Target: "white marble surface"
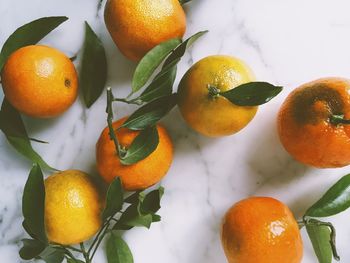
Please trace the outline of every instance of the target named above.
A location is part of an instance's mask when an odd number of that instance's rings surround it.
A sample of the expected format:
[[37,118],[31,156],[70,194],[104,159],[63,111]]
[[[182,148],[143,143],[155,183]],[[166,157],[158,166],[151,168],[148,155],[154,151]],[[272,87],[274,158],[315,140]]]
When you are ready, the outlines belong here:
[[[294,161],[282,148],[276,134],[276,114],[281,103],[288,93],[301,83],[325,76],[337,76],[350,77],[350,2],[346,0],[193,0],[186,8],[188,19],[187,36],[200,30],[209,29],[210,33],[197,43],[181,62],[178,76],[182,76],[192,63],[207,55],[216,54],[228,54],[242,58],[251,66],[259,79],[285,86],[284,92],[276,99],[261,108],[252,123],[237,135],[219,139],[207,139],[193,132],[187,127],[176,109],[164,121],[175,142],[175,158],[172,168],[162,183],[166,189],[161,211],[162,223],[154,224],[150,230],[136,229],[128,232],[125,236],[134,254],[136,263],[217,263],[226,262],[219,240],[219,229],[222,216],[231,204],[250,195],[263,195],[278,198],[288,204],[298,218],[335,181],[348,172],[350,168],[321,170],[306,167]],[[108,84],[121,96],[127,94],[135,64],[122,57],[107,32],[102,19],[102,10],[98,11],[98,0],[0,0],[0,46],[17,27],[39,17],[53,15],[67,15],[70,19],[41,42],[61,49],[68,55],[73,55],[80,49],[83,39],[83,21],[87,20],[103,40],[108,54],[109,69]],[[96,174],[94,148],[100,132],[105,126],[105,99],[103,95],[90,110],[84,109],[80,98],[67,113],[57,119],[43,120],[25,119],[30,135],[50,142],[49,145],[34,145],[50,164],[60,169],[76,168]],[[0,262],[12,263],[21,262],[18,253],[20,241],[25,235],[21,225],[21,198],[24,184],[31,164],[14,151],[0,133]],[[349,211],[330,219],[338,229],[338,246],[343,262],[350,262],[350,234]],[[312,263],[316,261],[307,238],[304,233],[305,253],[303,263]],[[119,105],[119,117],[133,110],[128,106]],[[105,263],[104,253],[100,249],[95,262]]]

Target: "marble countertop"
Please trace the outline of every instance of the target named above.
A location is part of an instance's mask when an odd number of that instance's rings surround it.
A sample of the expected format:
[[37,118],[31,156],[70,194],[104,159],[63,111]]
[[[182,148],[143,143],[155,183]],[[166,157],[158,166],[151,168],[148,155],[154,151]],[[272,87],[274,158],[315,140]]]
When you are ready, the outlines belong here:
[[[177,109],[164,119],[163,123],[169,130],[175,143],[175,158],[169,173],[162,183],[166,190],[160,213],[163,221],[152,225],[150,230],[137,228],[126,233],[125,237],[133,252],[136,263],[217,263],[226,262],[220,243],[219,233],[221,220],[225,212],[234,202],[251,195],[273,196],[289,205],[298,218],[306,209],[324,193],[326,189],[342,176],[349,172],[350,168],[318,170],[307,167],[293,160],[284,150],[278,140],[276,129],[276,114],[283,100],[290,91],[302,83],[326,76],[350,77],[350,2],[346,0],[264,0],[194,0],[185,6],[188,20],[187,36],[204,29],[210,30],[186,55],[180,64],[178,78],[195,62],[208,55],[225,54],[240,57],[251,66],[259,80],[265,80],[285,87],[284,92],[270,103],[261,107],[253,122],[245,129],[236,135],[218,139],[205,138],[191,131],[183,121]],[[127,94],[135,64],[122,56],[113,43],[104,25],[102,11],[98,7],[99,0],[16,0],[0,0],[0,46],[15,29],[23,24],[40,17],[54,15],[65,15],[71,18],[41,42],[56,47],[71,57],[81,49],[84,33],[84,20],[88,21],[101,38],[106,48],[109,66],[108,85],[112,87],[115,94],[122,96]],[[96,174],[94,146],[101,131],[105,126],[105,96],[102,96],[90,110],[84,109],[81,98],[61,117],[48,120],[25,119],[29,134],[33,137],[49,141],[49,145],[34,144],[35,148],[53,166],[63,170],[73,168]],[[23,188],[31,163],[20,156],[9,146],[4,136],[0,133],[0,248],[1,262],[14,263],[21,262],[18,251],[25,233],[22,227],[21,200]],[[338,229],[337,243],[343,262],[350,262],[350,251],[348,247],[350,236],[350,210],[330,219]],[[303,230],[305,249],[303,263],[316,263],[309,241]],[[119,116],[128,114],[133,110],[131,106],[119,105]],[[94,261],[100,263],[106,262],[102,248]]]

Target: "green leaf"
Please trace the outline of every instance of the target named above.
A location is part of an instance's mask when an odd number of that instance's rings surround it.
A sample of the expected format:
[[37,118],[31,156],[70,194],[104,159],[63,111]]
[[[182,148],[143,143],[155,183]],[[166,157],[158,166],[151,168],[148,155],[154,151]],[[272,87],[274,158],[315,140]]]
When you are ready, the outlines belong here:
[[30,230],[30,234],[34,236],[38,240],[47,245],[48,240],[46,235],[44,221],[45,192],[43,176],[40,166],[38,164],[34,164],[34,165],[30,172],[29,176],[25,185],[23,194],[22,203],[22,211],[24,218],[24,225],[27,227],[25,228]]
[[0,117],[0,128],[5,135],[9,143],[21,154],[30,160],[34,163],[37,163],[44,168],[51,170],[56,170],[48,165],[41,157],[32,147],[29,139],[22,119],[20,115],[16,109],[12,107],[12,106],[5,98],[1,106]]
[[102,93],[106,83],[107,77],[107,63],[105,50],[103,44],[87,22],[85,22],[85,36],[84,47],[80,77],[81,86],[83,91],[83,95],[85,103],[88,108],[97,100]]
[[123,123],[122,127],[128,128],[132,130],[141,130],[154,125],[162,118],[171,111],[171,109],[175,106],[177,102],[177,98],[176,94],[170,94],[172,95],[162,97],[154,100],[147,104],[141,107],[137,110]]
[[152,222],[160,222],[161,220],[161,216],[157,214],[152,214]]
[[143,200],[144,198],[144,193],[140,191],[136,191],[136,192],[128,196],[124,201],[126,203],[132,204],[137,203]]
[[161,187],[159,189],[151,191],[151,192],[146,195],[140,207],[141,211],[143,214],[147,214],[149,213],[154,214],[161,208],[160,203],[162,197],[164,193],[164,189],[165,188]]
[[334,215],[339,213],[345,210],[350,207],[350,173],[349,175],[344,176],[327,191],[324,196],[308,209],[306,213],[307,216],[318,217],[326,217]]
[[22,240],[23,244],[23,247],[20,249],[19,254],[21,258],[25,260],[29,260],[37,257],[41,253],[44,251],[47,245],[47,244],[41,242],[41,241],[30,239],[24,239]]
[[66,21],[68,18],[64,16],[57,17],[44,17],[33,21],[18,28],[6,41],[3,46],[0,55],[0,72],[10,54],[22,47],[35,44],[45,37],[48,34],[62,23]]
[[123,203],[123,190],[121,181],[119,177],[116,177],[110,185],[107,192],[105,209],[104,210],[102,214],[103,221],[104,219],[105,221],[108,217],[113,216],[119,211],[122,209]]
[[106,247],[107,257],[108,263],[132,263],[134,262],[132,253],[131,253],[130,249],[127,244],[117,233],[113,232],[112,232],[108,240],[107,241]]
[[128,149],[125,155],[121,160],[121,163],[125,165],[130,165],[138,162],[144,159],[148,156],[153,152],[154,152],[157,147],[159,142],[159,138],[157,128],[154,126],[150,127],[149,127],[144,130],[142,130],[139,134],[134,140]]
[[151,50],[142,58],[137,67],[134,74],[132,82],[132,92],[135,93],[145,85],[149,79],[156,69],[161,63],[169,54],[173,49],[181,43],[181,39],[171,39],[158,45]]
[[268,102],[282,91],[283,87],[275,86],[266,82],[251,82],[249,83],[243,84],[237,87],[225,92],[220,92],[219,94],[224,97],[230,101],[234,104],[240,106],[256,106],[264,104]]
[[144,91],[140,96],[139,99],[143,102],[149,102],[155,99],[165,96],[171,95],[173,90],[173,85],[175,81],[176,77],[177,70],[177,66],[176,65],[171,67],[166,71],[161,71]]
[[332,261],[333,253],[332,255],[332,250],[330,242],[330,236],[331,232],[329,228],[327,226],[313,225],[306,225],[307,232],[310,239],[311,240],[314,251],[318,259],[319,263],[331,263]]
[[141,213],[140,208],[140,203],[136,203],[129,206],[123,213],[119,220],[112,229],[121,230],[126,230],[130,229],[135,226],[143,226],[149,229],[152,222],[152,216],[151,214],[147,214],[145,215]]
[[65,257],[64,251],[60,249],[56,249],[51,247],[46,247],[46,248],[40,255],[40,259],[44,260],[47,263],[61,263],[64,259],[64,255]]
[[175,64],[177,64],[185,53],[188,48],[192,46],[192,44],[209,31],[207,31],[206,29],[206,31],[202,31],[198,32],[187,39],[182,43],[178,46],[176,48],[165,61],[163,67],[163,69],[167,67],[170,64],[175,62]]

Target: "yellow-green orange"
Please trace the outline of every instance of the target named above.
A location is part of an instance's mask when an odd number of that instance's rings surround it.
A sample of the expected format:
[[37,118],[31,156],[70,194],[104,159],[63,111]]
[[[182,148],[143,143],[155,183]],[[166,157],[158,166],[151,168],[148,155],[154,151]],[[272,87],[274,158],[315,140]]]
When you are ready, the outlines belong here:
[[162,42],[174,38],[182,38],[186,29],[186,16],[178,0],[108,0],[105,9],[105,23],[114,41],[122,53],[127,57],[132,60],[138,61],[151,49]]
[[47,234],[49,241],[65,245],[76,244],[87,240],[97,233],[101,225],[101,212],[102,204],[98,190],[87,174],[77,170],[67,170],[67,171],[56,173],[48,177],[45,181],[45,190],[46,194],[45,201],[45,225]]
[[235,105],[222,96],[210,96],[209,87],[214,87],[220,90],[221,92],[230,90],[242,84],[254,81],[255,77],[249,67],[242,61],[236,58],[228,56],[217,55],[207,57],[194,64],[185,74],[180,83],[178,93],[178,105],[182,115],[189,126],[201,134],[212,137],[224,136],[233,134],[239,131],[247,125],[253,118],[257,111],[257,107],[248,107]]
[[41,118],[53,117],[61,114],[65,111],[72,105],[76,98],[78,93],[78,80],[77,73],[73,64],[68,57],[56,49],[47,46],[33,45],[21,48],[11,54],[4,66],[1,77],[3,89],[7,100],[19,111],[29,116]]

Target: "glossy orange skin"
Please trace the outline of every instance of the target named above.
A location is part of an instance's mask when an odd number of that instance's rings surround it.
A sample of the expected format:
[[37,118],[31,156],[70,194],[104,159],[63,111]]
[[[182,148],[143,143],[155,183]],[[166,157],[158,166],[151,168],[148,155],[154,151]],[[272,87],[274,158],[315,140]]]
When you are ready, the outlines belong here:
[[186,17],[183,9],[178,0],[108,0],[106,4],[104,17],[107,28],[111,35],[115,43],[123,54],[130,59],[136,61],[140,60],[147,52],[160,43],[173,38],[182,38],[186,29]]
[[33,117],[44,118],[54,117],[61,114],[69,108],[77,98],[78,90],[78,78],[77,73],[73,64],[68,57],[59,51],[51,47],[34,45],[21,48],[10,55],[2,71],[2,84],[5,95],[8,101],[19,111],[25,114]]
[[[171,165],[173,157],[173,145],[171,139],[166,130],[163,126],[157,124],[157,128],[159,136],[159,143],[155,151],[143,160],[131,165],[122,165],[117,154],[114,143],[110,140],[108,126],[104,129],[96,145],[96,151],[97,167],[100,174],[106,182],[110,183],[114,178],[119,176],[121,178],[124,188],[129,191],[145,189],[159,182],[167,173]],[[121,128],[116,133],[119,143],[124,147],[128,148],[139,133],[139,131],[133,131],[125,128]],[[113,127],[116,129],[124,123],[127,118],[123,118],[113,123]]]
[[222,243],[229,263],[300,263],[303,255],[303,246],[297,222],[288,207],[279,201],[275,199],[267,197],[251,197],[237,203],[229,209],[224,219],[222,230]]
[[326,78],[317,80],[313,82],[305,84],[293,91],[287,98],[280,109],[278,117],[278,130],[281,142],[287,151],[297,160],[308,165],[320,168],[324,168],[341,167],[350,164],[350,125],[335,125],[330,122],[330,115],[335,114],[339,115],[343,114],[346,119],[350,119],[350,81],[346,79],[336,78]]

